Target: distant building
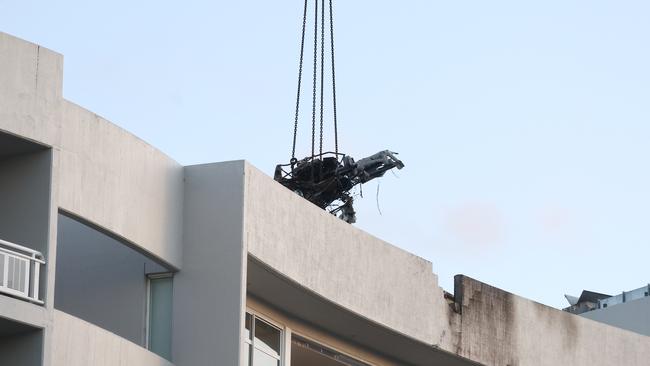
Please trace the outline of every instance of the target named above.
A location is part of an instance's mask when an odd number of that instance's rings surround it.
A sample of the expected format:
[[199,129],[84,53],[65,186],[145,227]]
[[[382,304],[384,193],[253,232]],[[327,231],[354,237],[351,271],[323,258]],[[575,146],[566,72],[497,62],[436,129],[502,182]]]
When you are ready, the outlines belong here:
[[587,291],[583,291],[580,297],[564,295],[571,306],[564,309],[565,311],[604,323],[639,333],[645,335],[650,336],[650,284],[640,288],[613,296]]

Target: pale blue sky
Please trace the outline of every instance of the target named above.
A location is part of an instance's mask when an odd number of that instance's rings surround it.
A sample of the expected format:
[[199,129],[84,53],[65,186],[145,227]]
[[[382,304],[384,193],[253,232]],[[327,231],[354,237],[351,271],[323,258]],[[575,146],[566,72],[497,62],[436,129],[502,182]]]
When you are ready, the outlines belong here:
[[[367,185],[357,205],[360,228],[430,260],[443,288],[453,291],[453,274],[461,273],[552,306],[564,306],[563,294],[589,289],[613,294],[641,286],[650,282],[650,173],[647,166],[650,153],[650,1],[369,1],[336,1],[337,61],[341,150],[359,158],[387,148],[397,151],[408,167],[381,180],[378,213],[375,181]],[[103,116],[144,139],[185,165],[244,158],[271,175],[275,164],[289,160],[302,1],[68,1],[0,0],[0,30],[51,48],[65,55],[64,97]],[[302,130],[301,155],[306,155],[307,130]],[[308,113],[302,123],[310,123]]]

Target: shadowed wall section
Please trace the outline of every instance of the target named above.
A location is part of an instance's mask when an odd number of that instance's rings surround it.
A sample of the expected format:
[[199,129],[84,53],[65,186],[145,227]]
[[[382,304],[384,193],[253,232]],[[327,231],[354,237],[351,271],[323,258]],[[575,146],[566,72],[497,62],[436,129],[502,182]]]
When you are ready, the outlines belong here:
[[111,237],[60,213],[59,217],[55,298],[55,308],[66,312],[111,331],[139,345],[145,345],[146,306],[147,302],[147,274],[169,272],[167,268]]

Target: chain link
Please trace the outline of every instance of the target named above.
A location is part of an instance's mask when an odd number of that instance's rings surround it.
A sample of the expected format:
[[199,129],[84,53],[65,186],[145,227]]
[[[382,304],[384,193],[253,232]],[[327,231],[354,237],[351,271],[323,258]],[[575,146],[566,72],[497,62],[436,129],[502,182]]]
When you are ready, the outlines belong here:
[[323,151],[323,135],[324,113],[324,59],[325,37],[325,3],[323,2],[321,9],[321,52],[320,75],[320,139],[319,152],[322,157]]
[[333,13],[333,9],[332,0],[329,0],[330,29],[331,53],[332,84],[333,104],[334,133],[335,145],[335,152],[337,155],[339,151],[338,144],[338,133],[337,110],[336,85],[335,66],[335,59],[334,36]]
[[[314,0],[315,4],[314,19],[314,43],[313,66],[312,105],[312,120],[311,153],[312,160],[315,156],[316,130],[317,91],[318,79],[318,30],[319,22],[318,15],[319,7],[318,0]],[[294,127],[292,151],[292,162],[296,161],[295,157],[300,107],[300,101],[303,71],[305,42],[308,7],[308,0],[304,0],[304,6],[300,52],[298,82],[294,123]],[[325,37],[325,0],[322,3],[320,25],[321,29],[320,50],[320,132],[319,152],[322,156],[323,150],[324,122],[324,89]],[[333,0],[329,0],[329,12],[331,55],[333,111],[334,127],[335,154],[339,154],[338,133],[338,121],[336,87],[335,58],[334,39],[333,8]]]
[[304,10],[302,28],[301,47],[300,51],[299,68],[298,83],[297,92],[295,113],[294,126],[293,141],[292,150],[292,161],[295,161],[295,155],[297,135],[299,114],[300,98],[301,88],[301,84],[303,69],[304,52],[305,38],[306,24],[308,5],[308,0],[304,0]]
[[317,69],[318,41],[318,0],[315,0],[314,42],[313,67],[313,89],[312,112],[312,138],[311,155],[313,159],[315,155],[315,141],[316,119],[316,101],[317,79]]

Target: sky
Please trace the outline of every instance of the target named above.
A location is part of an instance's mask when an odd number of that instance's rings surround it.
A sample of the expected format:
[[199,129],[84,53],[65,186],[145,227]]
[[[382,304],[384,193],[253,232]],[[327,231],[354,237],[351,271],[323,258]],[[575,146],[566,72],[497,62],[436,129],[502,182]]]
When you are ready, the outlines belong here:
[[[340,150],[358,159],[385,149],[396,151],[407,167],[363,186],[364,197],[357,200],[358,228],[429,260],[442,288],[453,293],[453,276],[461,273],[547,305],[565,307],[564,294],[578,294],[584,289],[613,294],[643,286],[650,281],[648,261],[650,254],[650,66],[650,2],[629,0],[463,1],[356,1],[335,1],[336,62]],[[271,176],[275,166],[290,159],[303,2],[299,1],[72,1],[0,0],[0,30],[64,54],[64,97],[134,133],[184,165],[244,158]],[[297,156],[309,154],[311,113],[310,64],[308,60]],[[327,105],[325,146],[332,148],[331,105]]]

